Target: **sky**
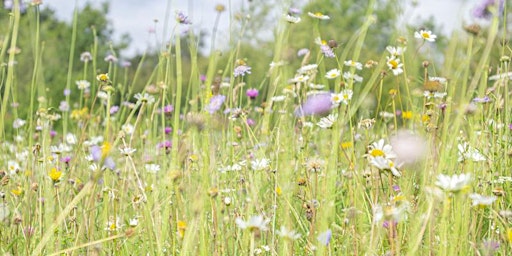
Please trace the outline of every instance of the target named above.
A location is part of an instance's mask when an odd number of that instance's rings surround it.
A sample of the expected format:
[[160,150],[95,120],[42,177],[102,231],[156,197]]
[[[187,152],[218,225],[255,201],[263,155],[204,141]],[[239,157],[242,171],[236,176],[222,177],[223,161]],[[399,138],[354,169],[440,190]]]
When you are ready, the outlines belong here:
[[[136,53],[141,53],[149,47],[155,47],[162,39],[166,14],[168,14],[168,35],[175,24],[175,11],[180,10],[187,14],[193,23],[190,28],[196,31],[203,29],[207,31],[212,30],[216,14],[214,10],[216,4],[224,4],[228,9],[221,17],[217,39],[228,35],[229,20],[228,16],[230,12],[236,12],[248,0],[128,0],[110,0],[110,10],[108,17],[113,23],[115,33],[114,38],[119,38],[121,34],[128,33],[133,40],[129,50],[123,53],[127,58]],[[461,28],[463,24],[471,22],[470,13],[472,9],[481,0],[401,0],[405,6],[405,13],[400,19],[400,23],[415,23],[418,19],[433,16],[443,28],[442,33],[449,34],[455,29]],[[43,5],[55,10],[57,15],[61,19],[70,21],[76,3],[80,8],[86,1],[98,5],[106,0],[43,0]],[[148,33],[154,28],[155,34]],[[205,39],[208,44],[209,39]]]

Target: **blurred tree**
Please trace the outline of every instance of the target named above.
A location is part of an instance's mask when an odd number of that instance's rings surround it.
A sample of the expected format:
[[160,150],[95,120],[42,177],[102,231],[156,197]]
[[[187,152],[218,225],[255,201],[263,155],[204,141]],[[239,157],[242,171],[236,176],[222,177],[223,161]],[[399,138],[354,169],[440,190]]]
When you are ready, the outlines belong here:
[[[28,104],[33,70],[35,65],[36,53],[36,35],[38,31],[40,38],[40,52],[41,60],[40,71],[37,78],[37,85],[40,89],[47,91],[47,98],[53,100],[51,106],[58,106],[59,99],[63,99],[63,91],[66,84],[73,25],[64,21],[59,20],[53,10],[47,7],[41,9],[37,6],[29,6],[21,15],[17,49],[19,53],[16,57],[16,94],[21,96],[15,99],[22,105]],[[77,13],[77,35],[75,45],[72,81],[72,91],[76,88],[73,81],[82,79],[83,64],[80,60],[80,54],[86,51],[93,52],[96,36],[97,44],[97,71],[89,67],[92,77],[99,71],[105,72],[108,65],[103,59],[108,53],[115,54],[129,45],[131,39],[125,34],[119,42],[114,42],[112,22],[107,19],[109,8],[108,2],[103,4],[98,8],[88,3]],[[9,24],[10,10],[3,7],[0,11],[0,40],[9,38],[10,29]],[[39,16],[39,31],[37,29],[37,11]],[[79,93],[75,93],[72,98],[76,99]],[[18,110],[23,113],[23,107]]]

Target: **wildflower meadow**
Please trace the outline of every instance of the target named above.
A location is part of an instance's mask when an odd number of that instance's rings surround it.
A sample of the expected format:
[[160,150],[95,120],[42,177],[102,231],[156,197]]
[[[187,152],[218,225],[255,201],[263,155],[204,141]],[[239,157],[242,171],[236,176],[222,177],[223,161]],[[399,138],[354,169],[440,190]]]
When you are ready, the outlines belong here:
[[[4,1],[0,15],[0,249],[2,255],[477,255],[512,255],[512,112],[510,26],[510,2],[501,0],[475,1],[467,20],[450,34],[444,34],[435,20],[421,20],[416,24],[397,23],[401,1],[362,0],[358,1],[280,1],[245,1],[240,9],[222,1],[212,11],[215,19],[199,29],[188,10],[176,10],[171,1],[161,1],[168,13],[163,31],[150,31],[154,47],[130,59],[121,54],[130,42],[125,38],[115,40],[106,15],[109,6],[76,8],[71,23],[60,22],[41,0],[23,1]],[[230,23],[228,32],[219,33],[219,22]]]

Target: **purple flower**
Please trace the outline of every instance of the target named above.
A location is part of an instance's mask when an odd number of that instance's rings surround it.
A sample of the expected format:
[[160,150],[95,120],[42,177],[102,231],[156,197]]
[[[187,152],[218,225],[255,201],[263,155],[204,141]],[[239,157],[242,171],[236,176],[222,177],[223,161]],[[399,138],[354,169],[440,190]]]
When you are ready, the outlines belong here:
[[104,167],[105,167],[111,170],[115,170],[116,166],[115,162],[114,161],[111,157],[107,157],[104,161]]
[[303,104],[295,110],[295,116],[299,116],[320,115],[328,113],[332,108],[331,95],[330,93],[319,93],[321,94],[316,94],[309,96]]
[[172,147],[172,142],[168,140],[165,141],[158,144],[158,148],[163,149],[161,148],[168,149]]
[[490,240],[486,240],[482,242],[480,246],[482,255],[488,256],[493,255],[494,255],[497,250],[499,249],[500,245],[501,244],[497,241]]
[[[476,18],[480,18],[487,19],[491,18],[493,14],[490,10],[493,6],[496,6],[496,0],[483,0],[473,11],[473,16]],[[498,14],[502,15],[504,8],[504,1],[502,0],[498,0],[500,1],[498,5],[499,11],[498,9]]]
[[130,67],[131,66],[131,62],[127,61],[123,61],[122,63],[121,61],[121,66],[125,68]]
[[66,96],[70,95],[71,91],[70,89],[64,89],[63,93],[65,97]]
[[118,112],[119,110],[119,106],[115,105],[111,107],[110,110],[109,109],[111,115],[112,115]]
[[170,134],[172,132],[172,128],[170,127],[165,127],[164,130],[165,135],[166,134]]
[[476,103],[487,103],[491,101],[491,99],[487,96],[485,96],[482,98],[477,97],[473,99],[473,102]]
[[325,57],[330,58],[334,58],[335,56],[335,55],[331,47],[327,45],[321,45],[320,48]]
[[54,130],[51,130],[49,133],[51,138],[55,137],[57,134],[58,133]]
[[331,229],[328,229],[328,230],[318,235],[317,240],[322,244],[326,246],[328,246],[332,237],[332,233]]
[[207,111],[211,114],[212,114],[219,110],[224,102],[226,98],[226,96],[222,95],[214,95],[210,100],[210,102],[206,108]]
[[298,8],[290,7],[288,10],[288,14],[293,15],[299,15],[301,14],[301,10]]
[[163,111],[165,114],[169,114],[173,112],[174,108],[173,105],[169,105],[171,104],[167,105],[163,107]]
[[309,49],[305,48],[301,48],[303,49],[298,50],[297,55],[299,57],[303,56],[309,53],[310,52]]
[[101,160],[102,152],[102,150],[100,146],[95,145],[90,148],[90,153],[93,160],[93,161],[98,162]]
[[252,119],[248,118],[246,121],[247,125],[249,126],[253,126],[255,123],[256,122]]
[[104,60],[107,62],[117,62],[118,60],[114,55],[110,54],[106,56]]
[[246,94],[250,99],[254,99],[259,95],[259,91],[256,89],[254,88],[250,88],[252,89],[248,89],[246,92]]
[[192,24],[190,20],[189,21],[188,16],[186,16],[183,12],[179,11],[177,11],[176,14],[176,21],[181,24]]
[[251,67],[250,67],[246,65],[239,65],[241,66],[237,66],[234,70],[234,77],[243,76],[245,76],[247,74],[251,74]]
[[205,82],[206,78],[206,75],[202,74],[200,76],[200,80],[201,82]]
[[71,160],[71,156],[66,156],[62,158],[61,157],[61,161],[66,164],[68,164]]

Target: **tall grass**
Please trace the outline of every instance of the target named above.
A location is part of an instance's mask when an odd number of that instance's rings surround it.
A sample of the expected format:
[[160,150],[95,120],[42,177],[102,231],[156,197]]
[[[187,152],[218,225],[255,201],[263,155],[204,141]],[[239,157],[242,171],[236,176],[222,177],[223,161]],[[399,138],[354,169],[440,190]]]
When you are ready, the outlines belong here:
[[[439,59],[427,32],[401,31],[403,37],[390,40],[397,51],[381,49],[381,56],[368,56],[364,48],[369,26],[380,26],[373,15],[374,1],[369,6],[365,18],[346,44],[336,46],[335,42],[304,43],[312,46],[302,55],[286,59],[287,45],[295,36],[289,31],[294,24],[283,19],[277,23],[272,62],[265,74],[247,72],[252,63],[241,55],[240,40],[222,55],[230,57],[223,63],[213,43],[207,71],[198,67],[196,38],[188,34],[190,45],[183,45],[179,34],[187,25],[186,16],[179,15],[167,49],[162,50],[153,72],[147,81],[140,81],[139,72],[147,59],[144,54],[132,77],[112,60],[107,70],[96,71],[97,63],[104,57],[96,55],[97,44],[91,46],[92,60],[76,78],[71,71],[79,59],[71,46],[66,88],[84,97],[77,104],[65,98],[70,110],[52,106],[60,99],[42,99],[36,78],[44,69],[38,24],[34,28],[36,41],[33,45],[35,55],[28,116],[18,119],[11,92],[16,95],[16,54],[5,47],[16,44],[20,12],[16,0],[10,29],[0,53],[1,62],[13,63],[2,68],[1,146],[0,252],[7,255],[177,255],[500,255],[511,254],[512,228],[510,159],[511,127],[509,80],[510,48],[507,41],[507,16],[494,15],[490,26],[472,34],[453,33]],[[315,22],[318,26],[311,33],[322,38],[322,26],[327,22],[318,14],[303,14],[301,22]],[[183,73],[182,49],[188,49],[193,59],[190,74]],[[89,80],[91,89],[73,87],[75,80]],[[80,35],[75,14],[72,45]],[[223,9],[219,5],[212,38],[215,34]],[[134,83],[146,84],[142,92],[133,92]],[[258,89],[258,96],[245,91],[251,88]],[[326,77],[332,71],[339,71],[339,76]],[[187,75],[191,75],[190,84],[183,83]],[[5,127],[14,122],[13,133]]]

